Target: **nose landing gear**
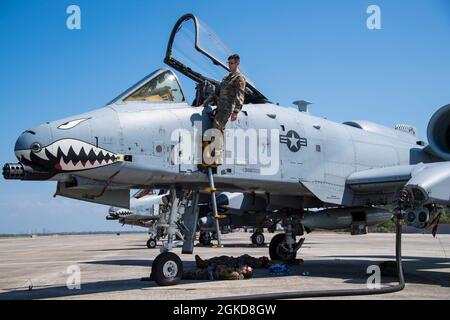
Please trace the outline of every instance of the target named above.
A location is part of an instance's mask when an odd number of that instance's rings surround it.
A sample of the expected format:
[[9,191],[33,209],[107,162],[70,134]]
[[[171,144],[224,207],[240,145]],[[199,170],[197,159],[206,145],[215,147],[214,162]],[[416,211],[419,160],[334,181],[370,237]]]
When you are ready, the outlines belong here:
[[264,246],[265,242],[265,238],[262,232],[260,231],[256,231],[256,232],[252,234],[251,239],[252,244],[257,245],[255,246],[260,247]]
[[183,265],[181,259],[175,253],[171,252],[164,252],[157,256],[152,265],[152,272],[151,277],[158,285],[163,286],[169,286],[177,284],[181,279],[183,272]]
[[156,247],[157,243],[157,239],[155,238],[150,238],[147,242],[146,244],[149,249],[152,249]]

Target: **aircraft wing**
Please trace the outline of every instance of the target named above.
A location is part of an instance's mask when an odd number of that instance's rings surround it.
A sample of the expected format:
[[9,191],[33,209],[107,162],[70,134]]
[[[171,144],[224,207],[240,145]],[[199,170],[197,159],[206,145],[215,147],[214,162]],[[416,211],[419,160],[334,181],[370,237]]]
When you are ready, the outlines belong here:
[[54,196],[60,196],[78,200],[124,208],[130,208],[130,203],[129,188],[114,188],[116,189],[108,188],[105,189],[103,185],[88,185],[90,184],[83,185],[83,184],[73,187],[66,186],[66,183],[58,182],[56,191]]
[[400,166],[373,169],[357,172],[351,175],[347,178],[346,185],[352,190],[357,193],[384,191],[398,191],[402,189],[406,189],[410,191],[416,201],[423,205],[431,203],[445,205],[450,205],[450,161],[434,163]]
[[355,191],[375,191],[381,188],[387,189],[395,188],[395,189],[403,187],[407,181],[411,179],[413,170],[417,166],[411,165],[404,165],[406,166],[401,166],[378,168],[361,171],[353,173],[347,178],[346,185]]

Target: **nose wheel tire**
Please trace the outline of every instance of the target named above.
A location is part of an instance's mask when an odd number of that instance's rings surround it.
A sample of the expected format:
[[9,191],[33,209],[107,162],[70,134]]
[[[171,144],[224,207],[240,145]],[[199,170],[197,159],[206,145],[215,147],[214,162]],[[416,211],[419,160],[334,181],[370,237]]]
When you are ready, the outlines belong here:
[[264,245],[265,243],[265,239],[264,235],[260,232],[255,232],[251,237],[252,244],[257,245],[255,246],[260,247]]
[[181,259],[175,254],[171,252],[166,252],[160,254],[154,261],[152,267],[152,272],[151,277],[158,285],[163,286],[167,286],[176,285],[181,279],[183,271],[183,265]]
[[284,234],[276,234],[272,239],[269,246],[269,254],[271,259],[274,260],[279,260],[287,262],[291,262],[295,260],[297,252],[289,252],[288,248],[286,244],[286,235]]
[[147,242],[147,244],[146,242],[148,248],[151,249],[155,248],[157,244],[157,243],[156,239],[152,238],[150,238]]

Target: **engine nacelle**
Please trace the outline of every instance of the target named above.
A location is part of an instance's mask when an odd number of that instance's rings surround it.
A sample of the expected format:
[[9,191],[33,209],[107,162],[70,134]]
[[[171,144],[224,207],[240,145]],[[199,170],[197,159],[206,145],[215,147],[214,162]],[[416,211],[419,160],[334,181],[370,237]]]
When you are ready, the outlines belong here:
[[446,161],[450,160],[450,103],[436,111],[430,120],[427,129],[427,136],[429,144],[425,151]]
[[412,177],[406,184],[404,188],[409,192],[410,204],[411,207],[422,207],[426,205],[433,204],[443,205],[447,206],[450,205],[450,162],[446,161],[442,162],[421,165],[414,169],[412,173]]

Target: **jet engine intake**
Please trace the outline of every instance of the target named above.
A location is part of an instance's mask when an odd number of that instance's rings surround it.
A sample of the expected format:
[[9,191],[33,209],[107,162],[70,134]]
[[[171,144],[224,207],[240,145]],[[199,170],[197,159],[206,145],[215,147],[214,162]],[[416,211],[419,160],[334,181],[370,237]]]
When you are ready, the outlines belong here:
[[430,120],[428,124],[427,131],[427,136],[429,144],[425,151],[441,158],[444,160],[449,161],[450,159],[450,103],[436,111]]

